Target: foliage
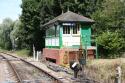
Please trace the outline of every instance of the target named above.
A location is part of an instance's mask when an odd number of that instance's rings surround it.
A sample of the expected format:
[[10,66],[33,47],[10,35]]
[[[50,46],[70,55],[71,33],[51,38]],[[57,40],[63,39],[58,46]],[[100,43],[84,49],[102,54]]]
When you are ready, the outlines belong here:
[[63,11],[67,11],[68,7],[69,9],[70,10],[77,13],[81,14],[85,16],[90,17],[90,15],[98,9],[101,5],[101,2],[104,0],[61,0],[61,6],[63,7],[61,7]]
[[21,6],[22,10],[22,14],[20,18],[21,20],[22,25],[21,26],[20,31],[21,29],[20,33],[20,37],[21,41],[25,43],[25,47],[30,49],[31,51],[32,49],[33,44],[35,45],[36,49],[37,50],[41,50],[44,45],[43,46],[44,42],[43,35],[45,35],[41,33],[45,33],[44,32],[40,30],[40,11],[39,6],[40,0],[22,0],[22,4]]
[[[112,54],[117,54],[120,50],[124,50],[125,48],[125,33],[124,35],[125,31],[125,11],[124,6],[125,8],[125,2],[121,2],[120,0],[104,0],[102,3],[101,9],[100,7],[96,12],[94,12],[91,16],[96,22],[93,27],[93,32],[94,32],[93,34],[100,36],[97,38],[99,45],[100,43],[99,50],[103,50],[104,52],[101,53],[101,55],[105,55],[106,54],[107,56],[108,52],[110,54],[114,53]],[[124,42],[124,46],[123,44]],[[109,54],[108,56],[110,56]]]
[[0,26],[0,47],[8,50],[12,49],[12,46],[10,38],[10,33],[13,29],[13,21],[9,18],[5,18],[7,19],[4,19],[2,24]]
[[90,17],[90,15],[98,9],[101,5],[101,2],[104,0],[42,0],[40,4],[40,7],[39,7],[41,10],[41,24],[43,24],[47,22],[53,18],[59,15],[64,12],[68,11],[69,10],[73,12],[78,13],[85,16]]
[[[105,55],[106,58],[106,54],[108,57],[115,57],[115,53],[116,54],[120,53],[120,51],[124,46],[125,42],[123,41],[125,41],[123,37],[116,31],[115,32],[111,32],[107,31],[108,32],[104,32],[99,36],[97,38],[97,43],[102,46],[103,46],[103,51]],[[101,51],[100,51],[101,53],[103,52]],[[108,55],[111,54],[110,56]]]
[[118,29],[124,29],[125,31],[124,23],[125,25],[125,11],[124,7],[125,7],[124,3],[119,0],[104,0],[102,4],[102,7],[95,12],[93,13],[92,17],[96,22],[94,26],[94,31],[97,31],[97,34],[101,33],[108,30],[113,31],[117,30]]
[[66,12],[68,9],[74,12],[79,13],[83,15],[90,16],[90,14],[96,10],[97,8],[97,7],[101,1],[102,0],[88,0],[90,1],[86,0],[85,1],[79,0],[81,1],[77,0],[22,0],[22,4],[21,6],[22,10],[22,14],[20,18],[21,20],[22,26],[21,24],[22,29],[21,27],[20,32],[21,34],[19,36],[22,42],[23,41],[25,43],[25,47],[31,49],[33,45],[34,44],[36,48],[36,50],[41,50],[44,46],[44,42],[45,30],[44,28],[40,28],[40,25],[42,25],[55,17],[61,14],[63,12],[61,11]]
[[23,43],[21,40],[21,38],[24,38],[20,36],[22,36],[20,32],[21,24],[20,20],[16,20],[14,23],[13,29],[10,34],[10,38],[12,43],[12,49],[14,50],[23,48],[22,42]]
[[6,49],[10,49],[15,48],[17,49],[26,48],[30,49],[31,52],[32,50],[33,43],[35,45],[36,49],[36,50],[40,50],[44,47],[45,43],[44,45],[45,28],[39,27],[55,17],[68,10],[88,17],[91,17],[96,21],[94,25],[93,24],[93,29],[94,35],[98,35],[97,40],[98,45],[99,43],[99,50],[103,48],[105,52],[102,53],[105,54],[109,56],[108,54],[116,54],[120,52],[120,50],[124,50],[125,48],[125,4],[124,0],[121,3],[121,0],[22,0],[21,9],[22,7],[22,13],[18,22],[18,20],[14,22],[12,20],[8,19],[4,20],[2,24],[0,26],[0,46]]
[[0,26],[0,46],[2,49],[11,50],[21,49],[24,43],[22,42],[20,38],[22,37],[23,39],[22,35],[19,34],[21,34],[20,31],[21,22],[19,20],[13,21],[9,18],[5,18],[3,21],[3,22]]

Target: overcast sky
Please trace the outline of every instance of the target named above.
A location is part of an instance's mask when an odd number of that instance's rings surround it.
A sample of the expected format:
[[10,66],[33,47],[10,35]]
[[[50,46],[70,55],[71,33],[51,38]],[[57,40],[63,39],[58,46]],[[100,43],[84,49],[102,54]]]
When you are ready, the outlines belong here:
[[19,19],[18,18],[20,14],[21,16],[21,10],[20,6],[21,4],[21,0],[0,0],[0,24],[4,18],[8,17],[12,19],[13,20]]

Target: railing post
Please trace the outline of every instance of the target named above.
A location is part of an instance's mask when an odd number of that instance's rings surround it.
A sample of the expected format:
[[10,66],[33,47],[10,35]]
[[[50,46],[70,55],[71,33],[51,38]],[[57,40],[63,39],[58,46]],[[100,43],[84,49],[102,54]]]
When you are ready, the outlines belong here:
[[35,56],[36,56],[34,44],[33,45],[33,58],[35,62]]
[[38,61],[39,53],[39,51],[37,51],[36,61]]

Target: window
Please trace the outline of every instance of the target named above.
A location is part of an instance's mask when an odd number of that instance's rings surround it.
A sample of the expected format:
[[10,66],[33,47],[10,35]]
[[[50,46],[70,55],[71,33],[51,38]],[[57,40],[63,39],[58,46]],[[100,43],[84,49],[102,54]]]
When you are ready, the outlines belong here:
[[73,34],[77,34],[77,29],[74,25],[73,28]]
[[70,34],[70,26],[63,26],[63,34]]
[[73,34],[78,34],[80,30],[79,29],[79,24],[75,24],[77,25],[73,26]]
[[55,37],[57,37],[59,36],[59,29],[56,25],[55,28],[55,34],[56,32]]
[[57,26],[53,26],[49,28],[46,30],[46,36],[58,37],[59,35],[59,28]]
[[46,30],[46,36],[55,36],[55,27],[54,26],[49,28]]
[[64,25],[63,28],[63,34],[79,34],[80,29],[79,24],[75,24],[73,25]]

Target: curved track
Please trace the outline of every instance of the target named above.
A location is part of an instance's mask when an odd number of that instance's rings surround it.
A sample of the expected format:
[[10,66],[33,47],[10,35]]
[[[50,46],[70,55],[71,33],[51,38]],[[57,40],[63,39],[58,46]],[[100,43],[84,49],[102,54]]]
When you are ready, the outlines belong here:
[[7,62],[11,68],[11,69],[14,73],[17,79],[17,82],[19,83],[23,83],[22,79],[21,78],[15,68],[11,63],[5,56],[1,55],[0,55],[6,62],[7,60]]
[[[20,69],[16,67],[18,66],[15,65],[13,60],[18,60],[16,62],[20,61],[19,62],[21,61],[23,64],[27,65],[32,66],[32,68],[39,70],[40,74],[42,72],[46,78],[49,79],[47,78],[51,79],[49,83],[63,83],[63,81],[56,77],[52,75],[48,72],[44,70],[43,70],[40,68],[34,65],[29,62],[27,62],[27,61],[23,59],[9,54],[1,52],[1,56],[6,60],[11,67],[13,71],[14,72],[16,77],[17,77],[18,81],[18,83],[24,83],[24,79],[19,72],[21,72],[17,69]],[[47,83],[43,80],[44,81],[40,80],[42,81],[37,83]],[[30,83],[35,83],[33,82],[27,82]],[[20,70],[23,69],[22,67]],[[45,76],[45,75],[46,75],[47,76]]]
[[[70,83],[68,82],[64,82],[63,79],[60,79],[54,76],[50,73],[42,69],[27,61],[23,59],[16,56],[14,56],[10,54],[2,52],[0,52],[0,55],[6,60],[13,70],[13,73],[14,71],[16,78],[17,76],[18,82],[19,83]],[[82,79],[78,80],[75,80],[71,83],[101,83],[96,81],[95,80],[89,79],[88,79]],[[34,74],[34,72],[35,72],[39,73],[34,76],[31,74],[28,73],[31,73],[32,73],[32,69]],[[35,79],[33,78],[37,79],[37,82],[33,80]],[[26,77],[25,75],[27,75],[27,76]],[[35,77],[38,76],[40,77]],[[30,77],[31,76],[32,76],[31,78]],[[31,79],[28,79],[28,78],[29,78]],[[39,74],[40,73],[42,74]],[[27,74],[28,74],[30,75],[28,75]],[[48,81],[45,81],[46,80]]]

